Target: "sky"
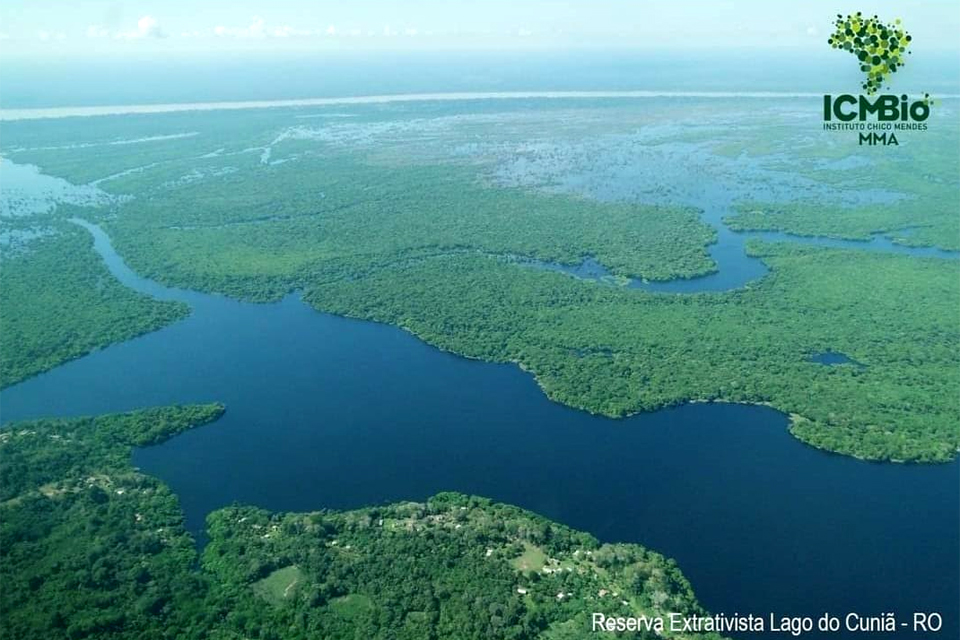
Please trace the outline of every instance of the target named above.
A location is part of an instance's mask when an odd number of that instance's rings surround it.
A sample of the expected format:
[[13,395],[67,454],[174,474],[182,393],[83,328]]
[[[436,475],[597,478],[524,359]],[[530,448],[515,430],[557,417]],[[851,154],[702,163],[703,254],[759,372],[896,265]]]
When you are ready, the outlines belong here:
[[863,11],[890,20],[902,18],[917,47],[947,49],[960,47],[960,0],[931,0],[852,2],[845,0],[592,0],[570,1],[522,0],[269,0],[4,0],[0,5],[0,57],[121,56],[131,54],[189,54],[243,51],[262,52],[349,50],[368,51],[399,50],[413,51],[608,48],[704,49],[719,48],[822,49],[836,13]]

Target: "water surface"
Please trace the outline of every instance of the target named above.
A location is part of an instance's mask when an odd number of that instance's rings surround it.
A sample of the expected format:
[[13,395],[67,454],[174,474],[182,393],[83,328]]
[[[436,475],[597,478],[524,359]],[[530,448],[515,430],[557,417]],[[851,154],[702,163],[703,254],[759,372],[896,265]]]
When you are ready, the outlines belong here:
[[834,366],[846,364],[852,365],[858,368],[865,368],[865,365],[851,358],[847,355],[843,353],[831,351],[817,353],[812,355],[809,360],[816,363],[829,366]]
[[291,295],[278,304],[258,305],[165,287],[138,277],[125,266],[96,226],[88,225],[112,272],[126,285],[159,298],[185,300],[195,310],[188,320],[97,352],[9,388],[1,393],[4,422],[34,417],[94,414],[172,403],[222,401],[229,408],[222,420],[134,454],[135,465],[167,482],[180,497],[190,530],[201,536],[205,514],[237,500],[280,511],[357,507],[386,501],[421,500],[441,490],[463,491],[522,506],[608,541],[635,541],[677,559],[703,603],[714,612],[805,615],[896,612],[905,619],[915,611],[940,610],[947,622],[940,637],[957,637],[960,527],[960,464],[926,466],[867,463],[810,449],[788,435],[786,417],[770,408],[724,404],[695,404],[615,421],[549,402],[531,378],[516,367],[471,361],[438,351],[397,328],[317,313]]

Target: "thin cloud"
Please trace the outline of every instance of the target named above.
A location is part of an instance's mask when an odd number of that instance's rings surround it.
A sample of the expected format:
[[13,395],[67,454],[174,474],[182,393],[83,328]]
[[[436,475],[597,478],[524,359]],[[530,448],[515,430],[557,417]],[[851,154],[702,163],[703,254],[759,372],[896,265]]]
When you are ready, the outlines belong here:
[[285,24],[284,26],[274,28],[268,33],[273,37],[285,38],[292,37],[305,37],[317,35],[318,32],[310,29],[297,29]]
[[[255,16],[249,25],[244,27],[234,27],[223,25],[219,25],[213,28],[212,32],[215,37],[246,39],[279,38],[304,37],[310,37],[322,35],[325,31],[299,28],[288,25],[268,25],[260,16]],[[326,30],[328,34],[333,26]]]
[[162,38],[166,37],[158,22],[153,16],[145,15],[138,20],[136,29],[117,33],[116,39],[132,40],[148,38]]
[[214,35],[221,37],[248,38],[252,38],[256,39],[265,37],[267,34],[267,29],[264,20],[256,15],[249,26],[236,28],[219,25],[214,28]]

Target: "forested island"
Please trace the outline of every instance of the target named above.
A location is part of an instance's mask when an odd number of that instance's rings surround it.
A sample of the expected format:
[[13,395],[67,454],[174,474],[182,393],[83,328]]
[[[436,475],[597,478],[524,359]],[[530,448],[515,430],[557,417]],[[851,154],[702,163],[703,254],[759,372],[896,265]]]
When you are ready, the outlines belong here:
[[[156,444],[183,431],[218,419],[225,407],[213,404],[158,408],[89,418],[32,421],[8,425],[0,433],[0,633],[5,638],[262,638],[266,639],[349,638],[471,639],[581,638],[588,632],[591,611],[621,616],[660,615],[670,612],[704,616],[690,586],[674,562],[635,544],[600,544],[595,538],[517,508],[462,494],[442,493],[426,501],[374,506],[346,512],[277,513],[238,504],[210,514],[207,524],[210,541],[199,556],[183,521],[177,498],[166,486],[130,465],[131,447]],[[714,634],[671,636],[666,637],[718,638]]]

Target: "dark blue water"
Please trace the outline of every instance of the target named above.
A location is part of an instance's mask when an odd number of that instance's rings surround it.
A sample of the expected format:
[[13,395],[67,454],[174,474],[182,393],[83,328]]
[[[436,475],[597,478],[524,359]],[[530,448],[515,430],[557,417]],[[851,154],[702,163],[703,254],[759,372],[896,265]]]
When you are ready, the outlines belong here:
[[810,361],[829,366],[834,366],[844,364],[850,364],[862,368],[865,366],[845,354],[831,351],[827,351],[812,355],[809,359]]
[[956,637],[960,588],[960,465],[919,466],[867,463],[814,450],[790,437],[784,415],[766,407],[699,403],[616,421],[550,403],[529,376],[514,366],[471,361],[440,352],[397,328],[318,314],[292,296],[274,305],[257,305],[165,288],[137,277],[122,264],[99,229],[91,228],[112,272],[127,285],[161,298],[185,300],[193,306],[193,316],[166,329],[99,351],[1,392],[4,422],[39,416],[91,414],[182,402],[223,401],[229,408],[222,420],[134,454],[134,464],[166,481],[180,497],[190,529],[199,534],[206,513],[237,500],[281,511],[355,507],[383,501],[418,500],[442,490],[456,490],[519,505],[609,541],[636,541],[677,559],[704,604],[715,612],[806,615],[895,612],[905,620],[915,611],[941,611],[947,622],[939,637]]

